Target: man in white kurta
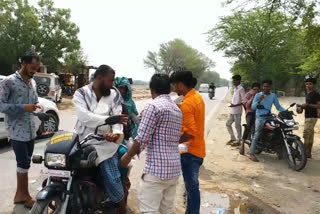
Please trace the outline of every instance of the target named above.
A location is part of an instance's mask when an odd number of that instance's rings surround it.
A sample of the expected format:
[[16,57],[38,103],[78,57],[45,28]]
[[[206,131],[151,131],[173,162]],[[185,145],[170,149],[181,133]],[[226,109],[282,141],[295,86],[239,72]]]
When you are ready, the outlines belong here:
[[[94,132],[96,127],[105,123],[105,120],[112,115],[121,115],[122,111],[122,107],[121,104],[122,100],[120,92],[116,89],[112,87],[115,75],[114,69],[106,65],[101,65],[97,70],[94,76],[94,81],[88,85],[81,88],[75,92],[73,100],[78,120],[75,128],[80,140],[84,139],[87,135]],[[109,126],[109,125],[100,127],[98,133],[106,136],[106,141],[101,141],[93,140],[86,143],[92,145],[95,149],[97,153],[96,165],[100,168],[106,192],[112,202],[119,204],[120,208],[120,213],[125,213],[124,192],[120,176],[117,152],[119,146],[123,140],[123,128],[122,124],[114,124],[116,125]]]

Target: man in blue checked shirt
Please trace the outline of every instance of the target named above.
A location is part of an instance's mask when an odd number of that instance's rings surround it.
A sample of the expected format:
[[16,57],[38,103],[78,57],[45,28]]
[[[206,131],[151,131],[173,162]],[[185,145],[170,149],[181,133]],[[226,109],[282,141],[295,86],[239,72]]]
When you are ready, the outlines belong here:
[[120,162],[122,166],[126,167],[134,156],[145,149],[146,151],[146,162],[142,177],[139,198],[139,205],[140,213],[149,214],[153,213],[170,214],[175,214],[175,203],[176,187],[178,183],[178,179],[181,174],[181,168],[179,148],[180,133],[182,126],[182,113],[175,103],[171,99],[169,95],[171,89],[170,84],[169,76],[162,74],[155,74],[150,81],[150,87],[153,100],[145,108],[135,141],[131,149],[122,157]]
[[256,112],[255,131],[251,146],[250,147],[250,159],[255,162],[259,161],[256,156],[255,154],[257,142],[263,129],[265,122],[272,116],[271,113],[272,105],[274,104],[277,110],[281,112],[286,110],[280,105],[280,104],[276,95],[277,94],[271,93],[272,80],[266,80],[262,82],[262,86],[263,92],[256,94],[251,107]]

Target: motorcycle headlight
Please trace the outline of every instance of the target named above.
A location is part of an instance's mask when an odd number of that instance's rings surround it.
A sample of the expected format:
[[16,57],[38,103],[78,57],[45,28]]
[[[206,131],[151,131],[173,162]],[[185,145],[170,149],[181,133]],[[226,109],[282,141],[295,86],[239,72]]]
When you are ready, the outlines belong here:
[[47,153],[45,156],[45,165],[49,166],[50,167],[55,167],[62,168],[66,167],[66,156],[63,154],[57,154],[51,153]]
[[285,124],[288,126],[294,126],[295,124],[294,120],[284,120]]

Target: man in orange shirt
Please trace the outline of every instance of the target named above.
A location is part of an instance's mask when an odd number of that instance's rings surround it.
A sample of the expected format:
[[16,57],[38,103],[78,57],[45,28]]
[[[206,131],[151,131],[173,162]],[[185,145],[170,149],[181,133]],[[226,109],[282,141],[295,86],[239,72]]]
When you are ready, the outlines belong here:
[[188,145],[188,151],[181,154],[181,162],[183,175],[187,193],[187,205],[186,214],[199,214],[200,208],[200,193],[198,176],[199,178],[199,170],[205,156],[205,142],[204,138],[205,118],[205,105],[201,96],[195,91],[194,87],[196,86],[197,82],[190,71],[180,71],[172,74],[170,78],[171,81],[174,85],[175,90],[179,95],[183,95],[184,99],[180,107],[183,115],[182,134],[179,142]]

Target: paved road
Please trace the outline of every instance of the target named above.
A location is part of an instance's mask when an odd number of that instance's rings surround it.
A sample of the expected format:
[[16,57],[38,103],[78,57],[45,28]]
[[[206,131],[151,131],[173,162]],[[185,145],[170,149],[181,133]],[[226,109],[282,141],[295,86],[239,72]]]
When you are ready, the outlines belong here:
[[[11,148],[9,146],[0,149],[0,172],[1,176],[0,193],[0,213],[12,213],[12,208],[14,211],[13,213],[21,214],[27,213],[28,210],[26,210],[20,205],[13,207],[12,202],[16,185],[15,171],[16,167],[15,157],[13,152]],[[207,93],[201,93],[206,105],[206,118],[208,121],[214,113],[216,109],[224,98],[227,93],[228,89],[226,88],[216,88],[216,97],[212,100],[210,100]],[[29,184],[31,191],[32,195],[36,195],[36,192],[40,189],[43,178],[40,175],[40,169],[44,167],[43,165],[38,165],[34,164],[30,170],[30,175]],[[60,112],[61,123],[60,124],[60,129],[63,130],[72,131],[74,127],[76,121],[76,117],[74,112],[69,110],[65,110]],[[140,175],[144,165],[143,157],[142,160],[134,162],[134,168],[131,175],[132,177],[133,195],[135,191],[137,187]],[[34,154],[43,154],[44,149],[46,144],[49,140],[38,140],[35,146],[35,150]],[[142,100],[137,102],[136,102],[138,110],[141,111],[147,102],[151,100]]]

